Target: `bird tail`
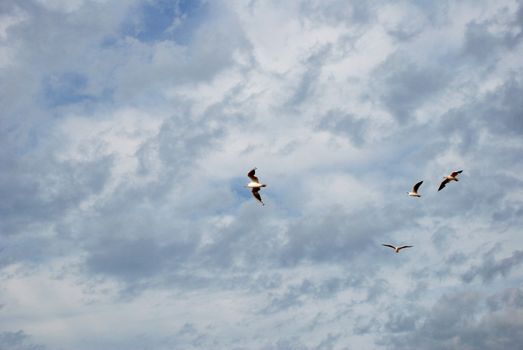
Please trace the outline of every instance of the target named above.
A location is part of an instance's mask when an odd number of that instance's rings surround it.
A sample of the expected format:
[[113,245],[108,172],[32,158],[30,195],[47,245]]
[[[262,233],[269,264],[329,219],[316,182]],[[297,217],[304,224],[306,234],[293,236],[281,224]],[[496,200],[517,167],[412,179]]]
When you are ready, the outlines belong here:
[[267,185],[266,184],[262,184],[261,187],[267,187]]

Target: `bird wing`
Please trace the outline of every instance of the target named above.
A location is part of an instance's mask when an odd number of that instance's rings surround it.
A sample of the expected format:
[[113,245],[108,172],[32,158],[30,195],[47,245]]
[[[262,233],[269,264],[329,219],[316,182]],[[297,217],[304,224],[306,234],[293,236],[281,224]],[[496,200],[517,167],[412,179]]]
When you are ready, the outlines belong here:
[[261,195],[259,194],[260,188],[253,188],[252,191],[253,196],[263,205],[264,205],[264,204],[261,198]]
[[461,173],[462,173],[463,170],[459,170],[461,171],[455,171],[451,173],[451,176],[454,177]]
[[438,189],[438,191],[439,191],[445,187],[445,186],[450,180],[449,181],[446,177],[441,183]]
[[407,246],[409,245],[406,246],[398,247],[398,251],[402,249],[414,247],[412,246]]
[[392,245],[388,244],[382,244],[382,246],[390,247],[390,248],[395,249],[397,248]]
[[423,182],[424,181],[419,181],[421,182],[416,183],[413,188],[413,192],[417,192],[419,188]]
[[249,172],[247,175],[251,180],[255,182],[259,182],[258,178],[255,176],[255,172],[256,168],[255,168],[250,171]]

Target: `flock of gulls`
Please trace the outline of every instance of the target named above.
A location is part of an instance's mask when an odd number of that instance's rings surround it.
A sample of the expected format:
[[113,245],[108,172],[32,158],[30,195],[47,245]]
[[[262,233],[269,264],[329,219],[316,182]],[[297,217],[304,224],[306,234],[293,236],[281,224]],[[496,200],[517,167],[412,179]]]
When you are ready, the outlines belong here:
[[[261,188],[268,186],[260,182],[258,178],[255,174],[256,168],[249,171],[247,175],[251,181],[244,187],[250,188],[252,193],[253,197],[263,205],[265,205],[261,197],[260,192]],[[438,189],[438,192],[442,190],[447,184],[453,181],[458,181],[457,177],[463,170],[454,171],[449,175],[445,176]],[[418,191],[423,182],[424,181],[420,181],[415,184],[410,192],[407,192],[408,195],[412,197],[421,197]],[[399,246],[397,247],[393,245],[389,244],[382,244],[382,246],[389,247],[393,249],[395,253],[399,253],[402,249],[414,247],[409,245]]]

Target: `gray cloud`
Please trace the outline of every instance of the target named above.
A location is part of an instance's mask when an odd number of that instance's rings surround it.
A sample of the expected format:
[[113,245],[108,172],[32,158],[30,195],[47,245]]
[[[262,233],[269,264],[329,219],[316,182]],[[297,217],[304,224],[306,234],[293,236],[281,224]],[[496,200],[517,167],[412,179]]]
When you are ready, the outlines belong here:
[[0,224],[0,231],[4,235],[14,234],[27,227],[36,223],[52,222],[70,210],[75,208],[80,202],[88,197],[101,191],[107,181],[112,161],[110,157],[101,158],[97,160],[88,162],[63,162],[47,158],[26,156],[16,159],[3,158],[5,163],[9,165],[0,180],[0,192],[3,197],[11,200],[0,202],[0,214],[5,218]]
[[334,1],[327,4],[323,4],[320,2],[307,0],[302,2],[300,8],[302,14],[307,17],[310,17],[318,21],[329,23],[338,22],[348,23],[359,25],[364,25],[375,20],[375,13],[374,4],[371,2],[364,3],[356,1]]
[[470,282],[474,280],[475,277],[479,276],[483,282],[489,282],[499,275],[506,276],[510,273],[512,269],[523,262],[523,251],[515,250],[510,257],[504,258],[499,260],[495,260],[492,254],[487,254],[483,257],[483,261],[480,266],[473,266],[466,272],[462,275],[462,279],[466,282]]
[[24,331],[20,330],[15,332],[0,332],[0,349],[11,350],[42,350],[46,349],[44,346],[40,345],[31,344],[29,337]]
[[354,276],[350,278],[332,278],[316,283],[308,279],[304,279],[300,283],[291,285],[287,287],[282,295],[274,295],[268,306],[262,310],[262,313],[271,313],[284,311],[290,308],[302,305],[305,300],[309,298],[318,299],[330,298],[335,296],[339,292],[345,290],[350,287],[362,287],[363,284],[368,284],[368,281],[362,276]]
[[421,107],[423,103],[436,96],[452,79],[451,71],[442,67],[441,65],[432,65],[420,66],[401,53],[390,55],[387,59],[373,74],[375,80],[373,89],[379,97],[379,100],[384,106],[400,123],[404,123],[412,118],[416,110]]
[[[309,260],[321,262],[334,261],[348,261],[368,252],[375,244],[374,238],[381,237],[383,233],[392,231],[401,227],[400,212],[394,213],[382,208],[372,206],[354,212],[348,213],[341,208],[333,207],[323,213],[305,218],[289,226],[289,239],[282,249],[283,254],[280,259],[284,265],[293,265],[302,260]],[[380,212],[383,216],[371,218],[364,214],[370,212]],[[373,232],[375,236],[370,236],[368,232]]]
[[509,288],[498,294],[493,295],[487,298],[487,303],[489,307],[490,311],[498,311],[504,308],[508,308],[519,309],[523,308],[523,291],[519,288]]
[[[473,58],[481,62],[487,62],[498,57],[501,52],[506,49],[510,50],[515,48],[520,42],[523,36],[522,32],[523,4],[518,1],[518,9],[510,20],[506,21],[503,17],[507,17],[506,10],[501,12],[496,16],[487,20],[479,22],[475,21],[468,23],[465,33],[465,42],[463,50],[464,54]],[[501,24],[504,28],[500,31],[492,28],[499,28]]]
[[[382,344],[391,349],[415,349],[421,346],[427,349],[438,349],[469,348],[481,350],[486,349],[517,348],[522,339],[517,330],[523,322],[523,314],[521,308],[514,309],[514,304],[510,302],[511,298],[493,296],[489,298],[497,298],[501,301],[498,305],[499,310],[492,312],[484,312],[484,300],[479,294],[468,292],[461,292],[449,295],[445,295],[429,310],[423,313],[427,315],[414,332],[392,337],[391,343],[383,340]],[[411,329],[413,324],[409,323],[407,328]],[[502,295],[513,292],[506,290]]]
[[409,312],[402,310],[398,310],[400,311],[395,311],[388,314],[388,319],[384,326],[385,330],[390,333],[409,332],[414,331],[416,326],[416,322],[420,316],[411,312]]
[[312,96],[316,87],[315,85],[321,72],[322,66],[331,54],[331,45],[325,45],[316,50],[308,56],[303,65],[308,68],[303,74],[296,88],[288,102],[290,106],[298,106]]
[[317,127],[321,130],[327,130],[334,134],[343,135],[347,136],[355,146],[362,146],[365,140],[365,132],[368,124],[365,118],[359,118],[349,113],[343,113],[342,111],[332,110],[327,113],[319,122]]
[[[492,132],[500,134],[511,134],[520,135],[523,131],[523,121],[521,117],[523,113],[523,103],[519,97],[523,92],[522,83],[512,79],[503,84],[500,88],[487,96],[485,100],[485,105],[480,107],[485,107],[482,112],[482,118],[483,126]],[[521,72],[515,76],[521,77]]]

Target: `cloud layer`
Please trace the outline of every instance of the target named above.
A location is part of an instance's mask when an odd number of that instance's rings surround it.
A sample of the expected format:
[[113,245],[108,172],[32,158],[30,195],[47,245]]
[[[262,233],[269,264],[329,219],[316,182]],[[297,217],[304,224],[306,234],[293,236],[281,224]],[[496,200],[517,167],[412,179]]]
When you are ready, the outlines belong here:
[[[19,349],[447,349],[516,349],[523,341],[523,260],[521,230],[523,223],[523,62],[523,5],[522,1],[361,2],[304,0],[295,2],[183,1],[6,0],[0,4],[0,195],[0,348]],[[247,172],[254,166],[267,186],[261,193],[267,205],[261,208],[244,187]],[[459,180],[436,192],[443,175],[464,168]],[[395,255],[380,243],[415,245],[412,249]],[[405,194],[418,180],[424,180],[418,200]]]

